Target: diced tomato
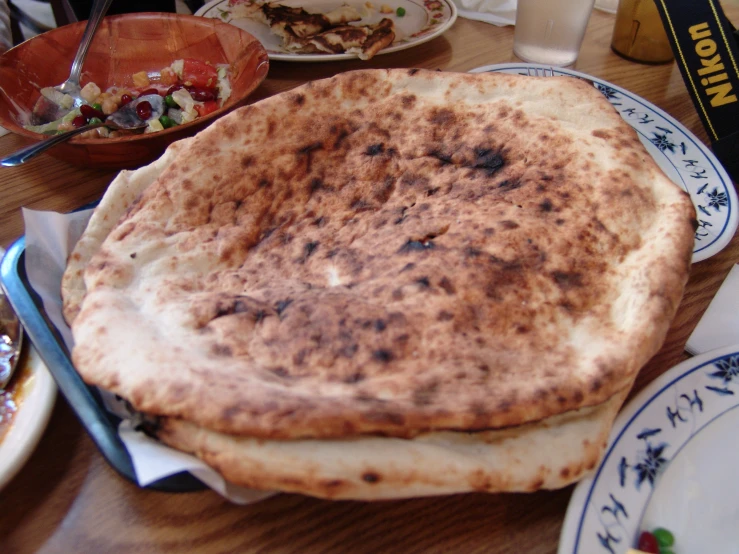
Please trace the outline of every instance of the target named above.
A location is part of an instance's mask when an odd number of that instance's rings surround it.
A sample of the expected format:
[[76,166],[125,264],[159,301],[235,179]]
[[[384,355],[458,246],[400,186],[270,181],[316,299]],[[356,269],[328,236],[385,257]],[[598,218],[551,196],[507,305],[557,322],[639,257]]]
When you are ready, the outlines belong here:
[[205,116],[217,110],[218,108],[218,102],[214,100],[210,101],[207,101],[202,104],[196,104],[195,108],[199,115],[201,117]]
[[638,549],[646,553],[659,554],[659,544],[657,540],[653,534],[644,530],[639,536],[638,545]]
[[188,83],[192,86],[206,88],[215,88],[218,82],[218,77],[216,68],[204,62],[193,59],[187,58],[183,60],[183,71],[182,82],[187,85]]

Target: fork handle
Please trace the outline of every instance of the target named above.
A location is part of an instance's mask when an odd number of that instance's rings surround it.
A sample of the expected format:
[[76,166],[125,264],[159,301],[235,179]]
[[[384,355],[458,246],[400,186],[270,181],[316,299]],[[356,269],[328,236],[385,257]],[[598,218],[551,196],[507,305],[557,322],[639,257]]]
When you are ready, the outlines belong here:
[[66,81],[79,86],[82,67],[90,45],[98,27],[113,0],[95,0],[92,7],[77,53],[73,61],[69,79]]
[[106,125],[102,122],[75,129],[49,138],[21,149],[4,158],[0,159],[0,166],[11,167],[20,165],[24,163],[54,146],[86,131]]

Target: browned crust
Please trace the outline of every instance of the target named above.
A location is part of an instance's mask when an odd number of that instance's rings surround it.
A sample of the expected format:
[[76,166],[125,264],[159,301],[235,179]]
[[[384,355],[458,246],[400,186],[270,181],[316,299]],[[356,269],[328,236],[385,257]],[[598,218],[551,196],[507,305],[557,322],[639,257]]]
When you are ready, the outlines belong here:
[[330,21],[322,14],[312,14],[299,7],[289,7],[277,4],[264,4],[261,8],[271,27],[281,37],[286,31],[300,38],[306,38],[326,30],[331,26]]
[[625,391],[601,406],[555,417],[547,421],[504,430],[468,434],[440,433],[427,434],[416,440],[370,437],[350,439],[346,442],[313,440],[303,441],[265,441],[221,435],[181,421],[169,420],[161,422],[156,435],[162,442],[180,450],[194,454],[220,473],[228,482],[253,489],[292,492],[330,499],[381,500],[467,492],[530,492],[564,487],[582,478],[597,466],[605,449],[613,419],[625,396]]
[[389,18],[384,18],[376,25],[371,27],[371,33],[362,46],[363,55],[363,59],[370,59],[380,51],[393,43],[395,36],[394,24]]
[[[309,84],[234,113],[202,132],[145,192],[139,204],[126,215],[87,268],[88,295],[75,325],[74,361],[86,381],[121,394],[142,412],[184,418],[218,431],[270,438],[333,437],[372,433],[408,437],[430,429],[487,429],[517,425],[603,402],[631,386],[638,370],[659,349],[687,281],[693,242],[694,210],[689,200],[657,167],[630,128],[595,89],[576,79],[534,79],[505,75],[458,75],[415,70],[357,71]],[[129,255],[142,247],[161,253],[170,270],[159,276],[155,300],[125,290],[145,265]],[[135,328],[138,353],[118,343]],[[175,320],[161,320],[162,305],[174,310]]]
[[395,27],[392,19],[384,18],[375,25],[349,25],[344,17],[332,23],[324,14],[312,14],[301,8],[292,8],[275,4],[264,4],[261,9],[268,22],[272,31],[283,39],[283,47],[289,52],[338,54],[346,52],[353,53],[359,52],[359,57],[366,60],[371,58],[395,40]]

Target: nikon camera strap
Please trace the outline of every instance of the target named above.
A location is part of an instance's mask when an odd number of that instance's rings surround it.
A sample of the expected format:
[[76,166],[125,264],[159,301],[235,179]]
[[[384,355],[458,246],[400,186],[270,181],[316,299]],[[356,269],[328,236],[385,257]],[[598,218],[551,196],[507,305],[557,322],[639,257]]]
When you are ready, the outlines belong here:
[[739,51],[733,27],[724,14],[718,0],[655,0],[684,81],[713,146],[713,151],[734,180],[739,180]]

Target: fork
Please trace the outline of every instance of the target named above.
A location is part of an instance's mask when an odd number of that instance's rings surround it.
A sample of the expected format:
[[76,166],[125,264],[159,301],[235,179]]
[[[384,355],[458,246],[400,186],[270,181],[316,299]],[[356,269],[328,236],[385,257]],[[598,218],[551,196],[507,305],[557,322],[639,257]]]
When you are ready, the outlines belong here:
[[[533,77],[551,77],[555,76],[553,67],[527,67],[527,75]],[[590,79],[577,75],[571,75],[571,76],[579,79],[593,86],[597,87],[596,83]]]
[[554,71],[552,67],[547,68],[535,67],[528,67],[527,72],[528,76],[535,77],[554,77]]
[[[80,94],[80,79],[83,65],[88,51],[98,27],[107,12],[112,0],[95,0],[93,5],[75,57],[72,64],[70,74],[66,82],[50,87],[73,98],[73,109],[85,103]],[[63,116],[68,110],[57,107],[42,95],[38,100],[32,111],[38,123],[44,123],[55,120]]]

